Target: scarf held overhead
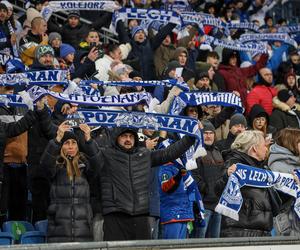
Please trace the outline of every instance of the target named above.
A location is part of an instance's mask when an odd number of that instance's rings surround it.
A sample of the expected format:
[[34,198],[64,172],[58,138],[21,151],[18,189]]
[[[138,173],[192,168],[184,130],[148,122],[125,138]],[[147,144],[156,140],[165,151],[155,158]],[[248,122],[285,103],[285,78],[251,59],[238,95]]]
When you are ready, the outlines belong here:
[[229,217],[235,220],[239,221],[239,216],[238,214],[242,206],[243,200],[242,194],[240,189],[244,186],[248,186],[260,188],[268,188],[273,187],[277,190],[296,198],[294,206],[294,211],[300,219],[300,189],[298,184],[296,183],[292,174],[282,173],[278,172],[274,172],[267,170],[241,164],[236,164],[237,167],[235,172],[230,176],[226,186],[223,192],[218,204],[215,209],[215,211],[221,214]]

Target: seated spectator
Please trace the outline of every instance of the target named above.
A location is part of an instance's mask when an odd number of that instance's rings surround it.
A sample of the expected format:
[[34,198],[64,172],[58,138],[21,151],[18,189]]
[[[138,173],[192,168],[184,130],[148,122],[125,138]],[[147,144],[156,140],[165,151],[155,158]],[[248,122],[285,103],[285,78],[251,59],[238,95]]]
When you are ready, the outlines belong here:
[[73,63],[74,61],[75,53],[75,49],[70,45],[66,44],[62,44],[60,47],[60,61],[59,59],[60,65],[60,69],[67,70],[69,70],[72,75],[75,71],[75,67]]
[[54,49],[55,55],[56,58],[60,57],[60,47],[62,43],[62,38],[60,34],[56,32],[53,32],[49,34],[49,45]]

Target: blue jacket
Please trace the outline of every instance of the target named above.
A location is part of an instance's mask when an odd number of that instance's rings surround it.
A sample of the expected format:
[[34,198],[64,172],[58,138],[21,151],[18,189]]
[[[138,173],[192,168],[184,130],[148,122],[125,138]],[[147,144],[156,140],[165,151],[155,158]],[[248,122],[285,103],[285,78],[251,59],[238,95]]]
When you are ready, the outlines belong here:
[[191,221],[194,220],[193,207],[193,203],[195,200],[195,192],[188,194],[188,193],[184,186],[183,178],[180,179],[178,187],[172,192],[164,192],[162,188],[163,183],[168,182],[172,182],[172,177],[176,176],[179,170],[175,163],[171,163],[167,165],[160,166],[159,171],[159,179],[160,189],[159,187],[160,195],[160,209],[161,223],[164,224],[175,222]]

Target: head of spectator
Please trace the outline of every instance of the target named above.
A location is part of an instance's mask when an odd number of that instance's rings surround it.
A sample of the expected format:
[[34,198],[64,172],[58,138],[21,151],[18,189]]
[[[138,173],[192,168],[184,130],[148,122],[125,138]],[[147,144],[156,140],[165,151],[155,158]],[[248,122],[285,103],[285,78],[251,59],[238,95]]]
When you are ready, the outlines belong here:
[[267,28],[272,28],[273,26],[273,20],[271,16],[265,16],[264,21]]
[[235,67],[239,67],[240,63],[240,57],[238,51],[233,50],[225,48],[224,48],[222,52],[222,64],[225,65]]
[[136,19],[132,19],[128,20],[128,28],[130,31],[135,27],[139,25],[138,20]]
[[164,70],[163,74],[164,78],[168,79],[169,78],[176,79],[176,69],[182,67],[180,63],[178,61],[172,60],[174,61],[169,62]]
[[71,45],[67,44],[65,44],[63,43],[60,47],[60,57],[64,59],[64,61],[68,64],[72,64],[74,62],[75,50]]
[[294,154],[294,155],[299,156],[300,156],[300,129],[295,128],[291,128],[287,127],[289,128],[285,128],[279,131],[275,139],[276,144],[282,147],[286,148]]
[[222,14],[222,18],[227,22],[232,20],[233,14],[233,8],[229,7],[224,7],[226,8],[223,8]]
[[272,71],[268,68],[265,67],[265,68],[260,69],[259,72],[259,77],[258,84],[259,84],[267,86],[271,86],[273,82],[273,75]]
[[37,35],[44,35],[46,33],[47,29],[47,23],[45,19],[41,17],[36,17],[32,20],[31,25],[31,30],[32,34]]
[[231,146],[231,149],[239,151],[248,155],[254,158],[259,161],[262,161],[266,159],[267,153],[267,149],[265,139],[263,134],[261,131],[253,130],[249,130],[245,131],[241,132],[243,133],[238,134]]
[[8,16],[8,9],[5,4],[1,3],[0,4],[0,22],[3,23],[7,20]]
[[297,65],[300,64],[300,56],[297,50],[292,50],[294,51],[291,51],[289,55],[290,57],[290,59],[293,65]]
[[126,152],[130,152],[133,148],[137,146],[138,141],[138,137],[137,133],[134,129],[124,128],[119,128],[115,130],[117,134],[116,141],[118,147],[122,150]]
[[13,12],[13,6],[10,2],[6,1],[1,1],[1,4],[4,4],[7,8],[8,11],[7,18],[8,19],[12,16]]
[[116,61],[121,61],[122,59],[122,52],[118,44],[114,44],[112,43],[108,45],[107,51],[109,56]]
[[164,46],[170,46],[172,43],[171,35],[169,33],[165,38],[162,43]]
[[63,138],[61,140],[62,147],[61,148],[61,156],[65,159],[69,159],[69,160],[75,157],[79,152],[78,142],[78,138],[74,133],[70,131],[66,131],[64,134]]
[[215,16],[217,12],[217,8],[215,4],[211,2],[207,2],[205,5],[204,9],[204,13],[211,14],[209,15]]
[[34,8],[39,11],[40,11],[42,10],[44,6],[48,5],[49,1],[47,0],[31,0],[29,1],[32,5],[33,3]]
[[80,16],[79,12],[73,11],[69,13],[67,18],[67,22],[68,24],[71,28],[75,28],[79,25],[80,21]]
[[49,35],[49,45],[53,48],[58,48],[56,49],[60,48],[60,47],[62,43],[62,38],[60,34],[56,32],[51,32]]
[[210,117],[215,117],[222,111],[222,107],[219,105],[207,105],[205,111]]
[[181,67],[185,67],[185,66],[187,62],[188,56],[188,52],[186,48],[184,47],[180,47],[176,48],[174,55],[174,59],[180,63]]
[[297,88],[296,79],[296,75],[294,71],[292,70],[290,70],[284,77],[284,84],[288,89],[292,89]]
[[183,115],[193,118],[198,119],[200,120],[203,114],[202,108],[199,106],[189,106],[185,107],[182,113]]
[[211,86],[209,76],[207,71],[201,71],[203,72],[198,72],[197,75],[196,81],[195,85],[198,90],[205,91],[209,91],[211,90]]
[[257,104],[256,104],[254,105],[253,105],[250,111],[248,116],[249,120],[249,126],[255,130],[257,130],[261,131],[266,135],[269,122],[269,116],[268,114],[261,105]]
[[52,47],[48,45],[40,45],[36,48],[35,53],[35,57],[36,59],[40,64],[44,66],[49,67],[53,66],[54,60],[54,51]]
[[292,91],[290,90],[284,89],[279,91],[277,96],[279,100],[280,101],[287,104],[291,109],[295,106],[296,100],[296,99]]
[[100,47],[101,43],[100,42],[100,36],[99,32],[94,29],[90,29],[86,34],[84,38],[84,41],[79,44],[80,47],[84,49],[91,49],[93,47]]
[[279,20],[278,18],[277,24],[281,26],[286,26],[287,24],[287,20],[284,18],[280,18]]
[[128,65],[122,63],[118,63],[116,64],[111,66],[112,71],[115,75],[116,77],[122,81],[130,81],[129,74],[132,70],[132,67]]
[[131,71],[129,74],[129,78],[130,78],[135,81],[142,81],[142,76],[140,72],[135,70]]
[[135,42],[142,43],[146,40],[146,35],[144,30],[142,26],[136,26],[132,28],[130,34],[131,32],[131,36]]
[[203,127],[203,131],[204,143],[206,146],[210,146],[214,144],[215,138],[215,128],[211,122],[207,120],[203,120],[202,123]]
[[217,70],[219,66],[219,60],[220,58],[217,52],[213,51],[209,51],[207,54],[206,62],[212,66],[214,70]]
[[0,94],[8,95],[13,94],[14,94],[14,87],[12,86],[0,86]]
[[230,132],[234,135],[237,135],[245,131],[247,127],[247,121],[244,115],[237,113],[232,116],[230,120],[229,127]]

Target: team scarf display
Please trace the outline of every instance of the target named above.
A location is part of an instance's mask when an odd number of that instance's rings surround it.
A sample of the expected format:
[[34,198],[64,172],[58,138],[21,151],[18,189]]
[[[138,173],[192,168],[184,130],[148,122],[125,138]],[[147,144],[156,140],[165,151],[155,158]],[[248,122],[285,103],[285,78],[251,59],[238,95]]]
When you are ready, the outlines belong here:
[[291,34],[300,32],[300,25],[289,25],[287,26],[282,26],[278,28],[278,32],[287,33],[291,33]]
[[179,82],[178,80],[174,79],[167,79],[169,80],[164,80],[158,81],[160,80],[140,81],[106,81],[88,80],[84,80],[80,81],[80,86],[83,86],[88,85],[92,83],[95,84],[113,86],[124,86],[135,87],[133,86],[152,87],[160,86],[171,87],[176,86],[184,91],[189,91],[189,88],[186,82]]
[[233,93],[227,92],[182,92],[177,96],[175,97],[170,107],[169,113],[173,115],[177,115],[181,113],[183,109],[187,106],[210,105],[232,106],[237,107],[238,111],[243,112],[244,110],[242,105],[241,98]]
[[267,48],[266,44],[262,43],[252,42],[254,43],[249,42],[245,43],[240,41],[241,40],[223,40],[215,38],[211,36],[205,35],[204,38],[205,38],[205,42],[203,42],[212,46],[219,46],[221,47],[239,51],[252,52],[265,53],[267,52]]
[[278,41],[288,44],[289,44],[297,48],[298,46],[297,42],[288,35],[289,34],[283,33],[261,33],[257,34],[242,34],[238,41],[242,43],[254,42],[265,41],[273,42]]
[[67,71],[65,70],[45,70],[43,71],[34,71],[22,73],[6,74],[1,74],[0,77],[0,86],[5,86],[26,85],[40,85],[44,86],[46,85],[67,84],[68,82],[67,75]]
[[[0,64],[1,66],[5,66],[8,61],[14,58],[12,54],[11,56],[11,52],[10,49],[6,48],[4,50],[6,51],[1,50],[3,51],[0,51]],[[2,75],[1,73],[0,78]]]
[[116,4],[116,2],[114,1],[104,1],[98,0],[80,1],[74,0],[76,1],[67,0],[63,0],[65,1],[50,1],[48,5],[48,7],[52,9],[55,12],[65,10],[65,11],[84,10],[90,10],[105,11],[112,12],[120,8],[120,5]]
[[121,9],[115,12],[114,15],[115,15],[113,19],[114,19],[116,24],[119,19],[125,20],[123,19],[134,19],[143,20],[145,19],[155,21],[159,21],[165,23],[174,23],[178,25],[182,24],[181,18],[176,12],[172,11],[161,10],[155,9],[149,9],[129,8],[121,8]]
[[[238,214],[241,208],[243,202],[243,198],[240,189],[245,186],[260,188],[269,188],[273,187],[277,190],[289,195],[295,197],[294,210],[298,217],[300,218],[300,189],[299,185],[295,181],[293,175],[285,173],[275,172],[269,170],[257,168],[250,166],[242,164],[236,164],[237,167],[235,172],[231,174],[217,206],[216,205],[215,211],[221,214],[229,217],[235,220],[239,221],[239,216]],[[299,173],[296,174],[299,176]]]
[[38,86],[33,86],[25,92],[25,91],[20,94],[6,95],[0,95],[0,105],[13,106],[22,106],[27,105],[28,101],[36,102],[44,96],[49,95],[59,100],[65,101],[65,102],[88,106],[134,106],[141,103],[145,103],[148,105],[150,105],[152,98],[151,94],[146,92],[132,93],[118,95],[108,96],[90,96],[82,94],[72,93],[74,94],[59,93],[50,91]]
[[239,22],[237,23],[232,22],[228,23],[226,27],[230,30],[231,29],[237,29],[248,30],[253,31],[258,33],[259,31],[259,26],[256,25],[256,24],[248,22]]

